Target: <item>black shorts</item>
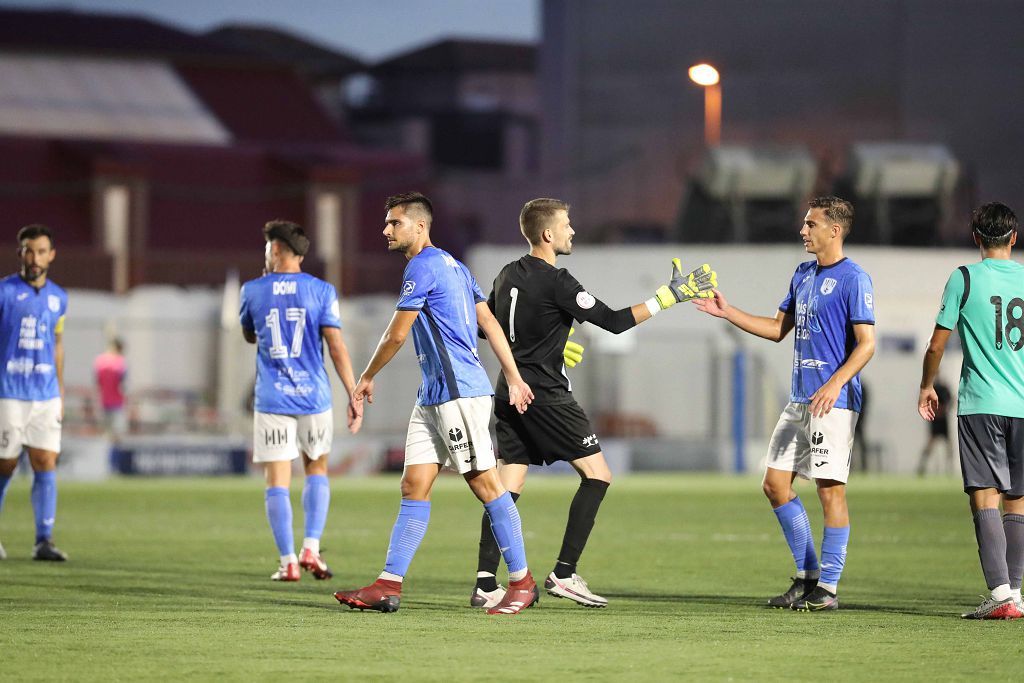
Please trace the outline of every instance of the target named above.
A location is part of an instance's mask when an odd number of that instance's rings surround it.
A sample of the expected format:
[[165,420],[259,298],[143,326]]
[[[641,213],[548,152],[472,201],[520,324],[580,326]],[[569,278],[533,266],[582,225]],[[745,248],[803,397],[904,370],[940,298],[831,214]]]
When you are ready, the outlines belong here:
[[542,465],[562,461],[570,461],[601,452],[597,436],[583,410],[575,401],[566,404],[546,405],[531,405],[525,413],[521,414],[512,406],[499,399],[495,401],[496,428],[496,440],[500,459],[509,464],[529,464]]
[[1024,418],[1017,418],[987,414],[958,416],[958,436],[961,466],[965,491],[982,488],[994,488],[1001,492],[1016,496],[1024,496]]

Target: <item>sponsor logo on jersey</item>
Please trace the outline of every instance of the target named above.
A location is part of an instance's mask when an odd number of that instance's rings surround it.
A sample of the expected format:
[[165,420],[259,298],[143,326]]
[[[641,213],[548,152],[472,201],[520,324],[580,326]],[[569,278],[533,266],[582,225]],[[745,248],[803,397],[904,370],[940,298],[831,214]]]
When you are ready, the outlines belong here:
[[586,447],[590,447],[598,444],[598,438],[596,434],[592,434],[582,439],[582,446]]
[[576,302],[579,307],[585,310],[592,308],[596,303],[596,299],[586,291],[580,291],[576,297]]
[[830,364],[825,361],[814,359],[804,359],[799,362],[799,367],[806,369],[820,369]]
[[873,310],[873,295],[869,292],[864,292],[864,304],[869,310]]
[[60,298],[55,295],[48,295],[48,306],[51,311],[57,313],[60,309]]
[[823,281],[821,285],[820,290],[823,295],[827,295],[831,293],[834,289],[837,284],[837,280],[833,278],[829,277]]
[[402,290],[402,295],[405,296],[412,294],[415,289],[416,285],[415,281],[408,280],[403,283]]
[[272,285],[272,291],[273,295],[293,295],[297,293],[297,281],[274,281]]

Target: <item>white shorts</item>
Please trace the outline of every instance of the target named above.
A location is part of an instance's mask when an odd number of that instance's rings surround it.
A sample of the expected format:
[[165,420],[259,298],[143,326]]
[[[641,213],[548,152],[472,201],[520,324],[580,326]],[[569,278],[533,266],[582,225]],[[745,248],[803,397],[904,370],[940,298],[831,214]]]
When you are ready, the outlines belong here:
[[43,401],[24,401],[13,399],[0,399],[0,459],[9,459],[18,458],[24,446],[59,453],[61,448],[61,398],[55,398]]
[[330,452],[333,440],[333,418],[332,409],[317,414],[290,415],[256,412],[254,418],[254,437],[253,462],[257,463],[295,460],[301,452],[313,461]]
[[772,435],[767,454],[767,468],[793,472],[806,479],[826,479],[846,483],[849,476],[854,433],[859,413],[846,409],[833,408],[828,414],[819,418],[811,417],[809,405],[789,402],[784,410]]
[[405,466],[423,464],[436,464],[444,466],[463,474],[473,471],[484,471],[497,467],[488,426],[492,410],[492,398],[488,396],[475,397],[455,399],[438,405],[415,407],[410,419],[405,452]]

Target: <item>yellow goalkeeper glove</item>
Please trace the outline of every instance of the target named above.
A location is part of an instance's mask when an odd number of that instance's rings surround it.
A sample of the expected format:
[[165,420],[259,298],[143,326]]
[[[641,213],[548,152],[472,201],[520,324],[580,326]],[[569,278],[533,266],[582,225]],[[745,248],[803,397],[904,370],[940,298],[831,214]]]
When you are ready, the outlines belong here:
[[[572,368],[582,361],[584,348],[581,344],[568,340],[563,350],[563,362],[566,367]],[[569,334],[570,338],[574,333],[574,328],[571,328]]]
[[672,263],[672,276],[669,284],[661,286],[656,292],[655,297],[659,306],[663,311],[676,303],[687,301],[696,298],[710,298],[714,296],[712,290],[717,287],[717,275],[708,264],[703,264],[686,275],[682,274],[680,258],[673,258]]

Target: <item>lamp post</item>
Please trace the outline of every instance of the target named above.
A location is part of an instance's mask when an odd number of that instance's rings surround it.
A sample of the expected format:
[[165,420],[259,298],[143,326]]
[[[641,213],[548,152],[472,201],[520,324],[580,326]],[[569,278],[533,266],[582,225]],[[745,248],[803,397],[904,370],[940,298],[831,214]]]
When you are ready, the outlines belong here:
[[705,143],[707,147],[713,147],[719,144],[721,136],[721,112],[722,102],[719,72],[712,65],[705,63],[701,63],[690,67],[688,73],[691,80],[704,88],[705,98],[704,126],[705,130]]

